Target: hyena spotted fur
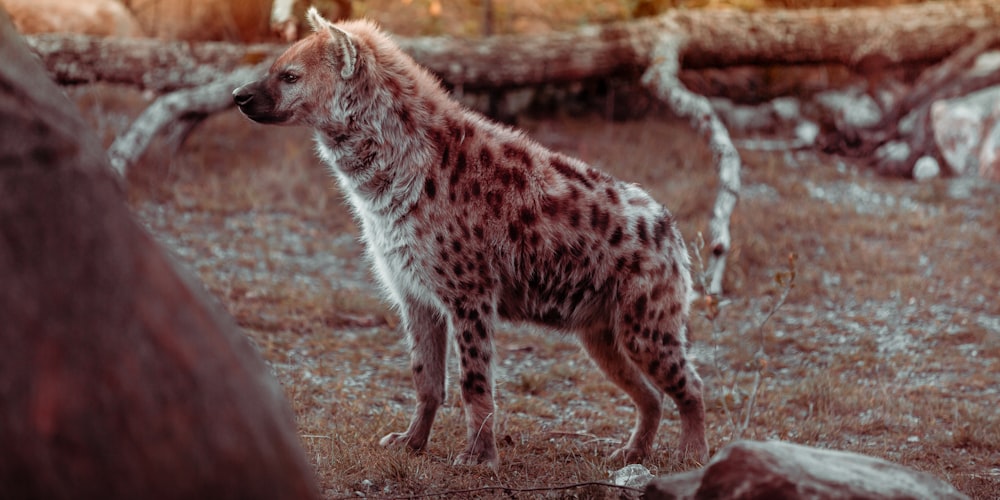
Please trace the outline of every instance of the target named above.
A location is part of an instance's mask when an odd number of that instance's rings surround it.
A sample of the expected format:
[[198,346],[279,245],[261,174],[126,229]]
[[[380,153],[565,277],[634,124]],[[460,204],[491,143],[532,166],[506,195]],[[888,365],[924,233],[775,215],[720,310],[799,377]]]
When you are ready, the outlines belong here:
[[517,131],[494,123],[452,101],[439,83],[367,20],[330,24],[312,9],[307,16],[316,33],[289,48],[262,79],[234,90],[234,98],[243,113],[259,123],[306,125],[314,128],[318,152],[337,178],[356,214],[375,274],[398,309],[411,344],[411,366],[418,402],[407,430],[382,437],[381,444],[420,450],[426,446],[435,415],[445,398],[446,360],[450,336],[458,348],[468,444],[455,463],[499,465],[494,435],[493,338],[497,319],[528,321],[576,333],[591,357],[610,379],[631,396],[638,410],[631,438],[615,455],[626,462],[640,462],[650,454],[661,418],[662,394],[670,395],[678,407],[682,423],[681,456],[703,462],[707,459],[702,381],[685,354],[690,278],[686,247],[670,213],[637,186],[621,182],[580,161],[546,149]]

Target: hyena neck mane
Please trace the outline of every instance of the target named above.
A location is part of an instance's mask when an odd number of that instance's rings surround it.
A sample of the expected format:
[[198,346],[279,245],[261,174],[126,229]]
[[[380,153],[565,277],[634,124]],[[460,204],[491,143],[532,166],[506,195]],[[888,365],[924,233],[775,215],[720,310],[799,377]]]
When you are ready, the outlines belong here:
[[357,51],[354,74],[345,79],[332,78],[340,87],[328,118],[317,120],[316,139],[319,151],[353,199],[378,208],[403,207],[417,195],[438,148],[435,131],[442,126],[444,115],[453,113],[458,104],[450,100],[438,80],[404,53],[371,22],[360,20],[335,25],[348,34]]

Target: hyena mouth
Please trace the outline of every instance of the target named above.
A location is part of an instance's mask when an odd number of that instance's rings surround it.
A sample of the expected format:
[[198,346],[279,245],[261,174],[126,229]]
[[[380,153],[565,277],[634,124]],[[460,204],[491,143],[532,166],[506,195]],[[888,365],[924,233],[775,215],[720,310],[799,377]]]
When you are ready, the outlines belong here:
[[256,84],[248,84],[234,90],[232,94],[234,101],[242,113],[253,121],[264,124],[280,124],[288,121],[291,116],[289,112],[281,113],[276,113],[274,109],[274,101],[268,94],[255,91]]

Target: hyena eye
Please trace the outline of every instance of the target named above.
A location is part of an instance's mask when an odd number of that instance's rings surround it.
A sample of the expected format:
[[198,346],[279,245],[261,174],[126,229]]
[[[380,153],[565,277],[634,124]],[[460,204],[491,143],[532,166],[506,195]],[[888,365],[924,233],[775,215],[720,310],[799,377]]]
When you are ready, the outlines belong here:
[[291,73],[285,72],[278,76],[280,80],[285,83],[296,83],[300,76]]

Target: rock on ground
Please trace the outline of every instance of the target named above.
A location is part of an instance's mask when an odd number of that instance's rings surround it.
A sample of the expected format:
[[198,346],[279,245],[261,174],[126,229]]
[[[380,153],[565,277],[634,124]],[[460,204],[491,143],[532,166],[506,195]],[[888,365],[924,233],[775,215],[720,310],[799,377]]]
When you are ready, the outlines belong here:
[[783,499],[806,498],[839,499],[964,499],[968,498],[949,484],[928,474],[884,460],[853,453],[820,449],[778,441],[737,441],[725,447],[702,469],[658,478],[650,482],[645,492],[646,499]]
[[945,166],[953,173],[960,175],[978,175],[985,179],[1000,179],[1000,173],[994,159],[998,154],[998,144],[994,137],[1000,127],[1000,86],[988,88],[956,99],[936,101],[931,108],[931,121],[934,140],[945,161]]

